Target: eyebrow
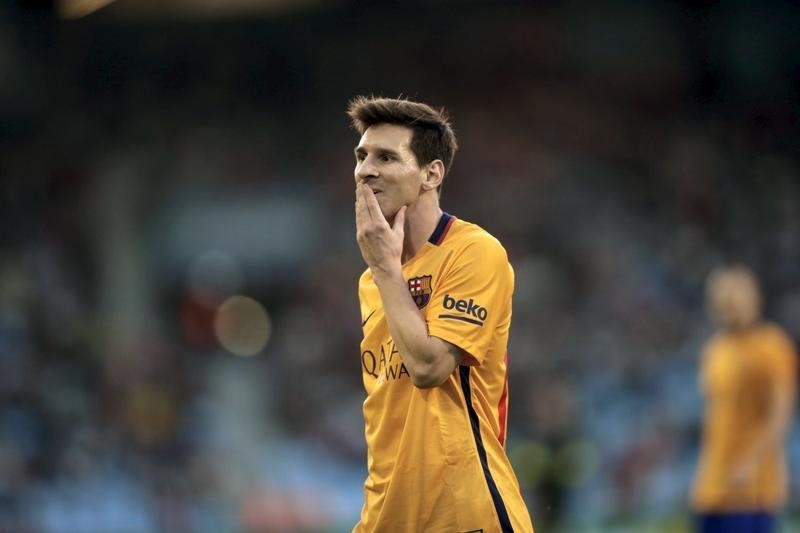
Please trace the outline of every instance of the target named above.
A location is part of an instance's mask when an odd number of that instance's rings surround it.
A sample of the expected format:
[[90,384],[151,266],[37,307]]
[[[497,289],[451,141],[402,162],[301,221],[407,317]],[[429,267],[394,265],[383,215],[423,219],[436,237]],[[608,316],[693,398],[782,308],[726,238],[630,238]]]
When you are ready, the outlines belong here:
[[[400,153],[394,150],[386,148],[376,148],[375,151],[378,155],[388,155],[400,158]],[[354,154],[357,155],[366,153],[369,151],[363,146],[358,146],[354,148]]]

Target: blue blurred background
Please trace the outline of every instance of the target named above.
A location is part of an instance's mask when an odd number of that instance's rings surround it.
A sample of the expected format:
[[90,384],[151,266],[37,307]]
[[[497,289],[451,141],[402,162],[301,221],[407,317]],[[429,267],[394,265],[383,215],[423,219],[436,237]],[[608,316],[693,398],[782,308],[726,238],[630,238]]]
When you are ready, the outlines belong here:
[[[449,108],[462,147],[442,193],[444,210],[483,226],[504,242],[517,275],[510,349],[510,412],[508,449],[539,531],[687,531],[689,519],[686,500],[698,449],[701,409],[696,377],[700,347],[713,330],[703,314],[702,284],[709,270],[723,260],[745,261],[760,274],[769,316],[800,340],[800,7],[790,1],[668,2],[560,2],[281,0],[116,0],[8,0],[0,9],[0,532],[217,532],[348,531],[359,515],[365,469],[356,282],[364,266],[354,239],[352,148],[357,141],[343,112],[355,94],[404,95]],[[787,516],[800,512],[800,435],[796,426],[790,439],[793,494]]]

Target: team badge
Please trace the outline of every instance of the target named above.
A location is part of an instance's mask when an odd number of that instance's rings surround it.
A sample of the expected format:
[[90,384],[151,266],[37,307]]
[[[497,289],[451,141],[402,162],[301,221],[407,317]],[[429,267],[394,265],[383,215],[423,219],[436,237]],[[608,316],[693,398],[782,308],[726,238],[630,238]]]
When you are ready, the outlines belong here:
[[421,309],[426,306],[430,299],[432,291],[431,285],[432,275],[427,275],[425,276],[412,278],[408,280],[409,291],[419,309]]

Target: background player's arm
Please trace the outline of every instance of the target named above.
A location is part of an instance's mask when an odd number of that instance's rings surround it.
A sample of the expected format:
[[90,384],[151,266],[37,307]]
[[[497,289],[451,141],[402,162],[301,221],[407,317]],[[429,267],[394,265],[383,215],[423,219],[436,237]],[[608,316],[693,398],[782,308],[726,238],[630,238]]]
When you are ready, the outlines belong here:
[[749,480],[756,472],[760,462],[766,454],[783,440],[791,422],[795,397],[795,391],[793,387],[783,383],[774,383],[771,388],[772,392],[769,407],[769,417],[762,431],[743,455],[741,460],[732,467],[730,482],[735,485]]
[[425,320],[415,304],[402,275],[401,259],[404,235],[405,207],[401,208],[395,216],[394,223],[391,227],[382,214],[372,191],[366,185],[358,185],[356,193],[356,214],[357,238],[362,254],[370,269],[380,294],[390,332],[400,352],[413,384],[420,388],[431,388],[442,384],[464,358],[464,351],[447,341],[429,335]]

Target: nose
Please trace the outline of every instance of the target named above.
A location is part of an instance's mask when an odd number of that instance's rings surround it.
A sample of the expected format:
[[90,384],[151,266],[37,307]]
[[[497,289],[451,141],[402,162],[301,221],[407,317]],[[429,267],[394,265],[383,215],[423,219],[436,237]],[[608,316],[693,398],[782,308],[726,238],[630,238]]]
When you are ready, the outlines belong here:
[[368,157],[356,164],[355,173],[356,182],[365,182],[378,177],[378,171],[376,167],[372,162],[370,157]]

